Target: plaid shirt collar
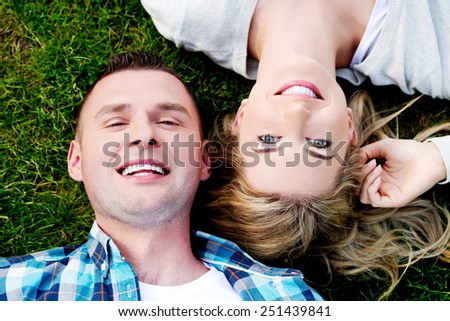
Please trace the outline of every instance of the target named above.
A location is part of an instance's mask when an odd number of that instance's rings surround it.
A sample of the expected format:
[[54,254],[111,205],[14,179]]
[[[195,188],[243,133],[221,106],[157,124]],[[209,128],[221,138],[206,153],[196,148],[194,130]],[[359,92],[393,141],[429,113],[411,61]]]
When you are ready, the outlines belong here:
[[[139,300],[140,296],[137,276],[131,265],[125,261],[113,240],[98,227],[94,221],[87,242],[79,246],[68,246],[16,257],[0,258],[0,300]],[[245,300],[322,300],[322,298],[304,282],[299,271],[291,269],[272,268],[255,261],[232,242],[200,231],[193,231],[191,239],[195,254],[199,259],[222,271],[234,290]]]

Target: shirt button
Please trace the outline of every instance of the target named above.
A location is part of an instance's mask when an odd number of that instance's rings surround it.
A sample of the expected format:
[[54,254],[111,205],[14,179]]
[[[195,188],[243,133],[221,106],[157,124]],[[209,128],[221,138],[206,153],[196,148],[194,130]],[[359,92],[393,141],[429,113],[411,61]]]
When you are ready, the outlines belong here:
[[101,265],[101,270],[104,271],[107,269],[107,265],[106,262],[103,262]]
[[130,299],[132,295],[131,291],[131,287],[128,283],[127,288],[128,299],[129,297]]

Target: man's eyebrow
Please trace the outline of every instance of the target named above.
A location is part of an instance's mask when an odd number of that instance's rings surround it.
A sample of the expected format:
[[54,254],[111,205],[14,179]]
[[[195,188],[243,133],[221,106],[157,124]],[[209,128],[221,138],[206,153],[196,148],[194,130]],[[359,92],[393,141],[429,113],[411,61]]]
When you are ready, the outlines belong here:
[[[112,104],[103,106],[100,110],[96,113],[95,118],[98,118],[106,114],[118,112],[122,112],[123,111],[131,108],[131,105],[126,103],[120,103],[116,104]],[[190,118],[190,115],[187,109],[183,105],[176,103],[166,102],[164,102],[157,105],[157,109],[161,111],[171,111],[178,112],[184,114]]]
[[161,111],[171,111],[178,112],[184,114],[190,118],[191,118],[191,116],[188,111],[187,108],[182,105],[177,103],[165,102],[157,105],[157,109],[158,109]]
[[116,104],[106,105],[104,106],[96,113],[95,118],[98,118],[106,114],[118,112],[121,112],[130,108],[131,107],[129,104],[123,103],[118,103],[120,104]]

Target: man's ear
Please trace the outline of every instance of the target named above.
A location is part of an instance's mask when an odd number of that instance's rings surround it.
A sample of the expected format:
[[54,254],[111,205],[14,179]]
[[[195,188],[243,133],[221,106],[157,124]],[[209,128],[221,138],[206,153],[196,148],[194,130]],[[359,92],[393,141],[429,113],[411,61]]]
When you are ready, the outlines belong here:
[[211,163],[210,156],[208,152],[208,143],[210,143],[206,140],[204,140],[202,144],[202,165],[201,163],[202,168],[201,177],[201,181],[205,181],[206,180],[210,177],[211,171]]
[[81,162],[81,149],[80,145],[77,141],[73,140],[70,145],[70,149],[69,149],[67,161],[68,161],[68,170],[71,177],[76,181],[82,181]]
[[352,108],[347,108],[348,116],[348,126],[349,130],[348,131],[348,137],[352,144],[355,145],[357,142],[357,136],[356,127],[354,122],[353,113],[351,109]]
[[233,126],[234,132],[236,135],[239,131],[241,124],[242,119],[246,108],[248,103],[248,99],[243,99],[241,103],[237,113],[235,117],[235,120]]

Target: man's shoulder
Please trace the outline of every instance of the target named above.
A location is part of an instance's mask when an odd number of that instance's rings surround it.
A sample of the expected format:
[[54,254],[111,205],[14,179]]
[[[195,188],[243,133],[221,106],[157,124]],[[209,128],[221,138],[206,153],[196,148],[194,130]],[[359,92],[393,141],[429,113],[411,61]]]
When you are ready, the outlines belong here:
[[24,255],[7,257],[0,258],[0,277],[6,277],[11,270],[16,269],[25,269],[29,268],[36,269],[43,269],[48,268],[56,264],[61,265],[66,265],[70,257],[76,250],[80,248],[80,245],[71,245],[67,246],[59,247]]
[[0,258],[0,300],[57,300],[62,280],[71,280],[79,273],[78,269],[83,268],[83,260],[87,260],[84,254],[83,246],[75,245],[54,248],[47,250],[19,256]]

